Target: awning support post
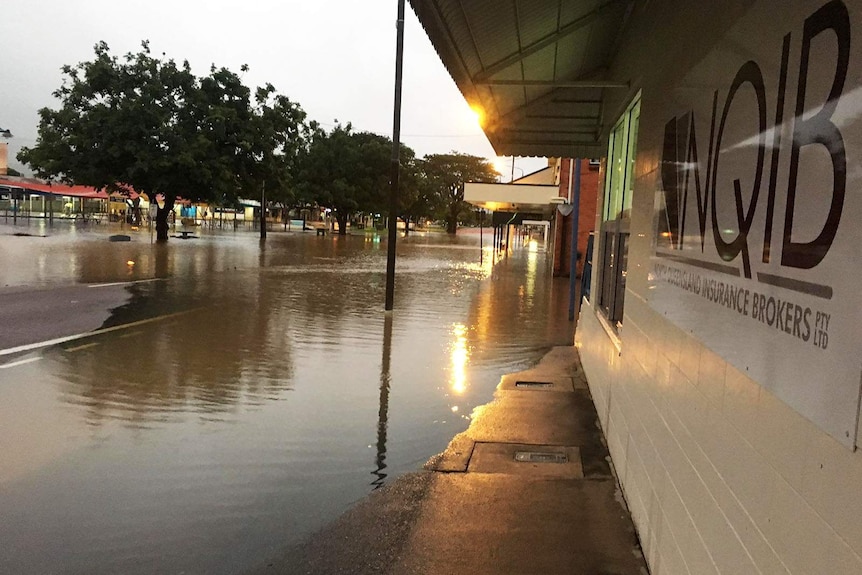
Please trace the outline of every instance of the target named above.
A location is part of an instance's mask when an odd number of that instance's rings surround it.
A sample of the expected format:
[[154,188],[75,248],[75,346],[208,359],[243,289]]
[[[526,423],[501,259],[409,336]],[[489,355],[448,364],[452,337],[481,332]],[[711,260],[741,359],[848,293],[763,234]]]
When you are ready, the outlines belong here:
[[568,317],[570,321],[574,320],[576,304],[577,256],[579,220],[580,188],[581,158],[574,159],[574,184],[572,194],[572,210],[571,214],[572,222],[570,264],[570,269],[569,304]]

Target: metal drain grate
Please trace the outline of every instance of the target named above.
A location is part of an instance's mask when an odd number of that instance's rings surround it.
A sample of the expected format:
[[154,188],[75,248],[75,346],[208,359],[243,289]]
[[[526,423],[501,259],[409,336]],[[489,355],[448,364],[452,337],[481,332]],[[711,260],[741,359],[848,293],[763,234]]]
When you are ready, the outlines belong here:
[[514,458],[516,462],[539,463],[568,463],[568,456],[564,453],[538,452],[526,451],[515,451]]
[[553,387],[553,383],[549,382],[527,381],[516,381],[515,387],[522,388],[530,388],[534,389],[541,388],[549,388]]

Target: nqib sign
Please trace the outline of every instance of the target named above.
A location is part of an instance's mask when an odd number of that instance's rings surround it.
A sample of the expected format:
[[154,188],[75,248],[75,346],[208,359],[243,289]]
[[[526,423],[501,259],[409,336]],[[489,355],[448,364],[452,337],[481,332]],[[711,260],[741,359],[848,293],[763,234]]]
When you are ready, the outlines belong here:
[[862,289],[862,155],[862,94],[859,44],[854,39],[862,22],[862,10],[837,0],[829,2],[759,2],[674,89],[673,108],[665,110],[660,186],[656,204],[657,230],[651,305],[842,442],[856,445],[862,371],[860,308]]

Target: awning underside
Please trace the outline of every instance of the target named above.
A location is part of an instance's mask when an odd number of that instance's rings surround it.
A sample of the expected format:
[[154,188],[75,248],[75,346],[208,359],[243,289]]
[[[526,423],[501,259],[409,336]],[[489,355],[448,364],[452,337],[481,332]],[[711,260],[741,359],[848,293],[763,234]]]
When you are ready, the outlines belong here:
[[634,0],[513,0],[506,2],[487,0],[409,0],[445,65],[468,102],[484,114],[483,128],[499,155],[582,157],[597,157],[604,153],[600,141],[604,126],[603,101],[606,91],[628,88],[626,83],[606,81],[606,74],[617,48],[622,30]]

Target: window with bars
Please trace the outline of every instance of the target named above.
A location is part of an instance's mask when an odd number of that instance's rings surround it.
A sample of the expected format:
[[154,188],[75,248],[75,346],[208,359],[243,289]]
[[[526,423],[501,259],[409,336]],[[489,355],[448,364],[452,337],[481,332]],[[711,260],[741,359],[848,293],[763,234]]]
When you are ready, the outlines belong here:
[[610,135],[604,185],[601,236],[602,245],[599,264],[600,276],[598,284],[598,306],[615,328],[622,324],[623,315],[630,220],[634,182],[634,172],[640,111],[640,98],[635,98],[615,125]]

